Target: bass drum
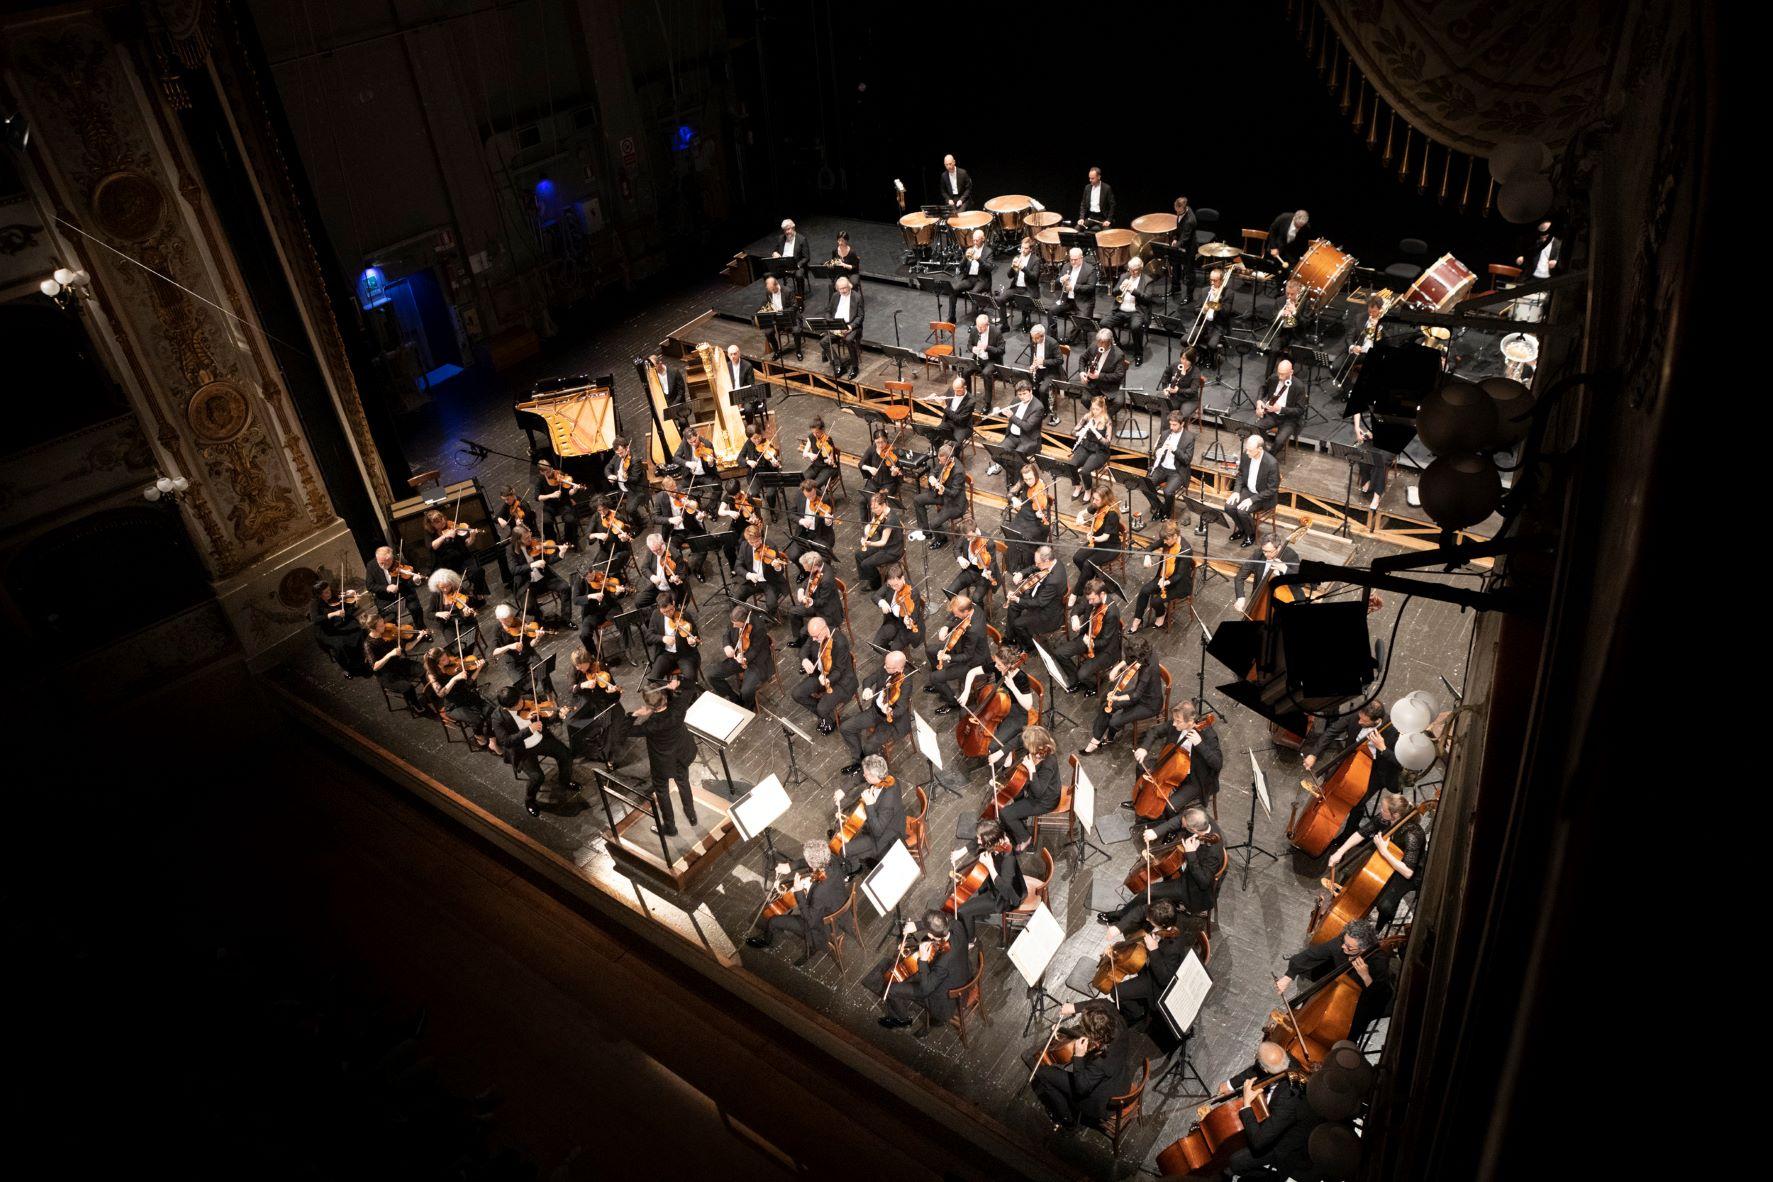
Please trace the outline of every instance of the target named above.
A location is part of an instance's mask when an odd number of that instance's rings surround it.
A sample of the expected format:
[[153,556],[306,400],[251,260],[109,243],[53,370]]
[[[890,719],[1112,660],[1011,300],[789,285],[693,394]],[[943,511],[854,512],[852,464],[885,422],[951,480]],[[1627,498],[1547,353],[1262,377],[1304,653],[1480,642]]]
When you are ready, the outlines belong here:
[[1299,280],[1312,297],[1312,302],[1321,307],[1335,298],[1355,266],[1355,259],[1323,238],[1313,241],[1294,269],[1291,277]]
[[1451,254],[1446,254],[1420,275],[1402,298],[1406,306],[1427,311],[1444,311],[1460,301],[1475,283],[1475,275]]

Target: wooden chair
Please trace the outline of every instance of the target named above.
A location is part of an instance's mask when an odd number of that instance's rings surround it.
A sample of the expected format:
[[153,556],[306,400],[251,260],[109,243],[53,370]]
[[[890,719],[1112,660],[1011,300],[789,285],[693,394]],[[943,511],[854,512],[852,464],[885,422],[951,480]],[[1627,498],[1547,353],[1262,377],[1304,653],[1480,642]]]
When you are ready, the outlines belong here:
[[434,469],[414,473],[406,480],[410,489],[415,492],[440,484],[440,470]]
[[1245,227],[1240,230],[1243,242],[1242,248],[1245,254],[1261,257],[1265,254],[1267,242],[1269,235],[1267,230],[1250,228]]
[[1047,902],[1050,885],[1054,875],[1054,861],[1050,851],[1042,849],[1040,853],[1044,864],[1044,871],[1039,877],[1025,876],[1027,891],[1021,904],[1013,910],[1001,912],[999,916],[1002,937],[1005,948],[1009,945],[1012,931],[1020,931],[1029,921],[1040,905]]
[[982,981],[985,965],[984,953],[982,947],[977,955],[977,964],[975,972],[970,980],[961,986],[948,990],[948,997],[955,1002],[955,1011],[949,1020],[949,1025],[955,1029],[963,1047],[968,1046],[967,1029],[970,1020],[975,1016],[979,1022],[988,1025],[989,1021],[983,1000]]
[[1159,672],[1163,688],[1163,706],[1161,712],[1153,718],[1140,720],[1133,724],[1129,738],[1134,749],[1138,747],[1140,737],[1149,723],[1156,722],[1161,724],[1169,718],[1171,707],[1171,676],[1168,670],[1160,664]]
[[907,813],[905,824],[905,842],[908,850],[918,862],[919,868],[923,868],[927,844],[926,817],[929,803],[927,793],[923,787],[914,787],[917,807],[915,814]]
[[1150,1060],[1145,1057],[1138,1077],[1128,1091],[1109,1100],[1101,1122],[1090,1122],[1087,1126],[1109,1138],[1111,1145],[1111,1155],[1118,1161],[1121,1144],[1127,1133],[1135,1126],[1142,1116],[1142,1096],[1149,1078]]
[[1061,785],[1061,799],[1052,811],[1032,818],[1031,833],[1034,846],[1041,849],[1044,832],[1062,829],[1065,840],[1069,842],[1075,834],[1077,821],[1073,805],[1073,791],[1077,774],[1076,755],[1071,755],[1072,775],[1070,780]]
[[852,885],[849,897],[844,906],[837,911],[824,918],[823,922],[827,930],[828,949],[833,960],[837,965],[841,974],[844,967],[842,957],[845,936],[842,928],[843,922],[847,919],[851,930],[860,945],[862,939],[856,914],[857,887]]
[[930,333],[927,339],[935,342],[926,345],[924,352],[925,380],[930,381],[930,370],[933,365],[940,369],[938,358],[953,356],[955,349],[956,325],[951,322],[929,321]]
[[912,406],[914,383],[905,381],[889,380],[883,384],[892,400],[889,404],[879,408],[880,412],[889,420],[899,422],[909,419],[912,413]]

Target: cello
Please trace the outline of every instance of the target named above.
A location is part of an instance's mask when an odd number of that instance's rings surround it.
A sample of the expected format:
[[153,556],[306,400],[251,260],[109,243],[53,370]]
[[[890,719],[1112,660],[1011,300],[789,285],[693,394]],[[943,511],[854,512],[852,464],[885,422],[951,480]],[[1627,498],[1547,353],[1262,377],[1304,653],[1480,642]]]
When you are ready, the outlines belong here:
[[961,906],[986,886],[991,881],[991,871],[984,860],[984,854],[989,853],[996,857],[1013,856],[1012,844],[1006,837],[999,840],[991,849],[980,851],[965,874],[949,871],[953,884],[949,896],[945,898],[942,905],[944,910],[950,914],[956,914]]
[[[1147,820],[1160,820],[1169,810],[1169,802],[1174,793],[1189,776],[1192,764],[1190,751],[1180,742],[1178,737],[1178,741],[1167,745],[1161,754],[1155,767],[1142,771],[1136,782],[1133,800],[1133,811],[1137,817]],[[1191,729],[1198,731],[1214,724],[1216,716],[1210,713],[1195,721]]]
[[1026,762],[1018,761],[1014,768],[1001,784],[997,784],[980,815],[980,820],[997,818],[1002,811],[1017,798],[1032,776],[1032,771]]
[[1301,779],[1301,786],[1312,798],[1305,808],[1289,819],[1287,835],[1291,844],[1313,857],[1321,856],[1343,827],[1352,811],[1367,797],[1374,765],[1374,756],[1366,739],[1354,743],[1329,772],[1319,788],[1308,779]]
[[[1392,865],[1377,854],[1377,842],[1389,844],[1393,835],[1407,822],[1434,810],[1439,805],[1437,796],[1419,803],[1376,839],[1375,846],[1345,883],[1337,884],[1333,873],[1321,881],[1328,894],[1320,894],[1314,905],[1308,925],[1309,944],[1338,937],[1349,922],[1362,918],[1372,909],[1380,893],[1396,872]],[[1393,854],[1401,859],[1402,852],[1391,846]]]
[[[975,691],[973,701],[965,706],[965,717],[956,725],[955,738],[962,753],[973,758],[986,758],[994,743],[996,730],[1017,703],[1004,681],[1020,668],[1028,661],[1028,653],[1021,653],[1010,665],[1007,671],[985,682]],[[1038,725],[1040,720],[1039,709],[1030,708],[1028,725]]]
[[[1244,1145],[1246,1137],[1241,1118],[1245,1106],[1239,1090],[1198,1107],[1196,1124],[1187,1134],[1173,1142],[1158,1154],[1157,1165],[1163,1175],[1176,1176],[1222,1172],[1231,1155]],[[1250,1109],[1258,1122],[1268,1119],[1268,1110],[1262,1093],[1271,1085],[1287,1077],[1300,1083],[1304,1076],[1296,1070],[1290,1070],[1259,1081]]]
[[[1283,1007],[1272,1010],[1262,1037],[1283,1047],[1294,1060],[1309,1065],[1321,1063],[1334,1043],[1348,1038],[1353,1026],[1355,1010],[1365,987],[1354,970],[1352,957],[1349,962],[1315,983],[1294,1003],[1283,1001]],[[1407,927],[1404,932],[1382,938],[1375,947],[1363,950],[1362,957],[1375,951],[1390,952],[1402,946],[1408,936]]]
[[1135,893],[1146,893],[1154,882],[1175,877],[1186,865],[1186,851],[1182,844],[1192,835],[1201,845],[1218,844],[1223,840],[1220,834],[1210,832],[1199,834],[1185,832],[1159,848],[1142,850],[1140,860],[1124,881],[1125,888]]

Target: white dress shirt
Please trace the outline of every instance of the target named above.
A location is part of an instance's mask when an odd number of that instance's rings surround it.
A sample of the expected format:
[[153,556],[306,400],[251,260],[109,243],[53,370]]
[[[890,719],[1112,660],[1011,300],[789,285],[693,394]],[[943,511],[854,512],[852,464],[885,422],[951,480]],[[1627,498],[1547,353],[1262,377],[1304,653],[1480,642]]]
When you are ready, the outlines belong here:
[[850,294],[840,295],[834,315],[836,319],[848,322],[850,318]]

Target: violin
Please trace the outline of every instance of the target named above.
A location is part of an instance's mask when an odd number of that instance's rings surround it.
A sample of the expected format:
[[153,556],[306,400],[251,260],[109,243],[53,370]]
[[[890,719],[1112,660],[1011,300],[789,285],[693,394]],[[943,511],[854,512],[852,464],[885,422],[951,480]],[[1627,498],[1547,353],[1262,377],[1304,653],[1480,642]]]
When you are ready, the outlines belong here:
[[[1198,1107],[1196,1126],[1158,1153],[1158,1169],[1166,1176],[1221,1173],[1231,1157],[1245,1143],[1246,1135],[1241,1118],[1244,1107],[1241,1091],[1235,1091]],[[1285,1077],[1301,1083],[1304,1075],[1294,1069],[1257,1081],[1255,1096],[1249,1108],[1258,1122],[1268,1119],[1268,1111],[1262,1092]]]
[[419,577],[416,569],[410,565],[397,562],[387,571],[390,581],[397,581],[402,578],[415,580]]
[[565,472],[557,468],[549,468],[545,478],[549,485],[569,492],[576,492],[586,487]]
[[557,556],[560,551],[560,545],[555,539],[541,539],[532,537],[525,544],[525,551],[531,561]]
[[471,654],[462,656],[446,653],[438,661],[440,673],[446,678],[451,678],[460,673],[465,672],[471,676],[476,675],[484,666],[484,658]]
[[[1155,768],[1142,771],[1136,782],[1133,803],[1135,815],[1146,820],[1159,820],[1166,814],[1171,796],[1187,779],[1191,771],[1191,753],[1178,741],[1165,746]],[[1210,713],[1196,721],[1191,729],[1197,732],[1214,724],[1216,717]]]
[[675,615],[664,615],[666,622],[677,635],[692,644],[698,643],[693,624],[679,613]]
[[621,580],[607,570],[597,569],[587,571],[585,577],[588,590],[592,593],[600,593],[619,596],[625,593],[625,587]]
[[624,542],[632,541],[632,535],[623,522],[619,514],[613,510],[605,508],[600,511],[600,523],[612,538]]
[[[1007,683],[1009,675],[1020,669],[1029,657],[1024,652],[1012,663],[1008,672],[980,686],[963,719],[956,726],[955,737],[963,753],[972,758],[986,758],[995,738],[995,732],[1016,703]],[[1028,725],[1039,725],[1040,713],[1037,705],[1029,711]]]
[[784,570],[785,565],[785,557],[782,552],[766,545],[760,545],[753,550],[756,559],[778,571]]
[[473,534],[484,532],[480,527],[476,527],[462,521],[454,521],[447,524],[437,532],[442,533],[454,532],[457,536],[465,538]]
[[1154,882],[1172,878],[1182,870],[1186,862],[1186,851],[1182,845],[1190,835],[1203,845],[1222,843],[1220,834],[1210,832],[1202,834],[1186,833],[1158,847],[1142,850],[1139,861],[1123,882],[1127,890],[1137,893],[1145,893]]
[[558,705],[554,700],[545,698],[539,699],[525,697],[520,699],[514,709],[518,713],[530,721],[555,717],[558,712]]
[[1140,662],[1135,661],[1128,664],[1112,689],[1104,697],[1104,713],[1112,714],[1115,708],[1114,694],[1124,694],[1135,681],[1140,667]]
[[394,640],[401,644],[409,643],[415,639],[418,633],[417,627],[412,624],[383,621],[376,626],[374,634],[379,640]]
[[508,621],[501,621],[501,627],[507,636],[515,639],[520,636],[532,641],[540,638],[543,634],[543,629],[539,622],[531,620],[526,620],[517,625],[513,625]]
[[459,591],[446,594],[442,597],[445,605],[452,607],[459,611],[472,615],[475,611],[471,604],[468,595],[464,592]]
[[706,465],[714,465],[716,458],[712,446],[705,440],[698,438],[692,445],[692,452],[699,461]]
[[773,441],[767,439],[757,447],[757,451],[762,461],[780,467],[780,454],[779,449]]

